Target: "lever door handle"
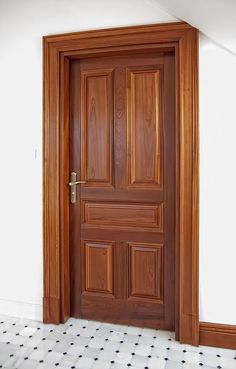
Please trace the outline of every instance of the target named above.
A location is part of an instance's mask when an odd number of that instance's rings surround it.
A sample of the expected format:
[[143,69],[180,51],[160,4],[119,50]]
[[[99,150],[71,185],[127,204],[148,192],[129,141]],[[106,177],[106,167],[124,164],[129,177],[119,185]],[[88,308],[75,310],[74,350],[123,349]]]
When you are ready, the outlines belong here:
[[77,181],[77,173],[75,172],[71,172],[70,177],[70,183],[69,181],[68,185],[70,188],[70,200],[72,204],[76,203],[77,199],[77,192],[76,185],[81,184],[83,184],[87,182],[85,181]]
[[70,186],[74,186],[78,184],[83,184],[87,182],[85,181],[72,181],[74,182],[69,182],[68,185]]

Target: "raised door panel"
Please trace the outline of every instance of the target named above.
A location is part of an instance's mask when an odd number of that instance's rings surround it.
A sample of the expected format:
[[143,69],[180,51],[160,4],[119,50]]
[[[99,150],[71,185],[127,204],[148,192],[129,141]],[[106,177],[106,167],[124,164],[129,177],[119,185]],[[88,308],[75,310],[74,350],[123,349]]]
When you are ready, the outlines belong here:
[[129,268],[130,272],[129,279],[129,299],[134,300],[140,300],[161,303],[163,302],[163,244],[132,243],[128,243],[129,251]]
[[95,227],[108,228],[118,228],[122,231],[125,229],[142,230],[161,232],[163,231],[163,204],[153,204],[131,203],[94,202],[90,202],[85,200],[86,201],[82,201],[82,224],[83,228]]
[[127,80],[128,88],[127,101],[128,123],[128,183],[129,187],[150,188],[159,188],[162,186],[161,143],[161,116],[162,112],[161,101],[161,94],[162,68],[160,65],[160,69],[143,67],[138,69],[130,68],[127,72]]
[[113,128],[113,121],[112,76],[112,70],[98,70],[96,71],[83,71],[81,74],[81,156],[81,178],[87,182],[85,186],[96,187],[111,187],[113,184],[112,176]]
[[83,264],[84,272],[84,284],[83,293],[108,295],[113,295],[113,276],[114,272],[113,267],[113,242],[93,242],[85,241],[83,248],[84,260]]

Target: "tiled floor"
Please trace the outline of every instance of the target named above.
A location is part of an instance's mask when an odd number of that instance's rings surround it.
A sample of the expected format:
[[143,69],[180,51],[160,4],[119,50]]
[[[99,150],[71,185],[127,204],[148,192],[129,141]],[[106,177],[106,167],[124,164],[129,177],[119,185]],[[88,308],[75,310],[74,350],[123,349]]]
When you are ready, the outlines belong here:
[[195,347],[180,344],[174,340],[174,336],[172,332],[161,331],[109,324],[72,318],[63,325],[46,325],[33,321],[0,316],[0,368],[17,369],[50,369],[56,367],[60,369],[125,369],[129,368],[134,369],[193,369],[197,368],[208,369],[213,368],[236,369],[236,351],[201,346]]

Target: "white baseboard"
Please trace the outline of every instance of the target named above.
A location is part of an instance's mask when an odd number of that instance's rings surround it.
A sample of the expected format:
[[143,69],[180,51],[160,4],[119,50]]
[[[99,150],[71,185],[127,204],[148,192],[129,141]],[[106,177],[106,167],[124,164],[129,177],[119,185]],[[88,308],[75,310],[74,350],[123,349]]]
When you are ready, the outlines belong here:
[[9,316],[33,320],[42,321],[42,304],[37,304],[15,301],[0,299],[0,314]]

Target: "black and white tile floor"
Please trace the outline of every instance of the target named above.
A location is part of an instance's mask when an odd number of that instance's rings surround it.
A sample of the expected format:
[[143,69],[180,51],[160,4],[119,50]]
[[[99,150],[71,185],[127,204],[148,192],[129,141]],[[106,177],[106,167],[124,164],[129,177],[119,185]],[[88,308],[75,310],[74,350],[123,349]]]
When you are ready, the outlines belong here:
[[236,351],[202,346],[196,347],[180,344],[174,340],[174,335],[170,332],[104,323],[71,318],[65,324],[57,326],[53,325],[44,325],[38,322],[4,316],[0,316],[0,368],[17,369],[51,369],[55,367],[59,369],[155,369],[210,369],[215,368],[236,369]]

